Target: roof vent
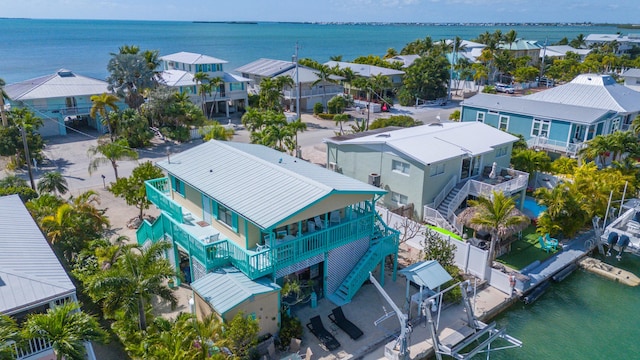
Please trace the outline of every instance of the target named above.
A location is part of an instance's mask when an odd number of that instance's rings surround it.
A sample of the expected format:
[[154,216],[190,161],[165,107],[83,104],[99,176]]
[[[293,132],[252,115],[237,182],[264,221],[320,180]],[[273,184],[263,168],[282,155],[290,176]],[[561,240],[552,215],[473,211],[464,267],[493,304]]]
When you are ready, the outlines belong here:
[[378,137],[382,137],[389,138],[390,136],[390,134],[388,133],[382,133],[384,134],[379,134],[375,136]]
[[438,126],[443,127],[443,124],[440,122],[433,122],[435,123],[430,123],[429,126]]
[[64,69],[60,69],[57,73],[59,77],[71,77],[75,75],[72,72],[72,71]]

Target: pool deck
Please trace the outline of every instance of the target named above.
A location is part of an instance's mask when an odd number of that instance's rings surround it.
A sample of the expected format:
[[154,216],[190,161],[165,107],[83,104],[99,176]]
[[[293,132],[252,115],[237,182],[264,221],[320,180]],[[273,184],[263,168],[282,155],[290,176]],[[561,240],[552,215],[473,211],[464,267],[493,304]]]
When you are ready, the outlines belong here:
[[528,284],[524,284],[522,291],[524,293],[529,292],[539,285],[543,283],[570,264],[575,263],[580,259],[587,255],[587,250],[584,244],[591,239],[595,239],[595,232],[591,230],[581,234],[562,246],[562,250],[536,266],[530,269],[524,269],[521,273],[528,276],[530,280]]

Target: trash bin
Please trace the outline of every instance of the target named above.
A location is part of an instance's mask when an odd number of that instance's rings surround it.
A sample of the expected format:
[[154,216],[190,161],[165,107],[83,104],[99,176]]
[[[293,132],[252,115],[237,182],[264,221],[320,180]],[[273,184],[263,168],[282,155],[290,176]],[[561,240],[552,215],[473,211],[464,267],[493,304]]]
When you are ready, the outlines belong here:
[[312,291],[310,299],[311,301],[311,308],[316,308],[317,306],[317,295],[314,291],[313,293]]

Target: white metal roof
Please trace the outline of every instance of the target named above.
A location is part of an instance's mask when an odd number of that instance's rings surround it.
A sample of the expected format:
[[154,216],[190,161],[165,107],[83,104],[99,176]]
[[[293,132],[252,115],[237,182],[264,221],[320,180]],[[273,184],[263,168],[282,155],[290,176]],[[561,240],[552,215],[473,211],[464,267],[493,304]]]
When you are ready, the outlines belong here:
[[203,277],[193,282],[190,287],[213,307],[217,313],[224,314],[237,306],[251,297],[255,295],[263,294],[278,291],[281,287],[265,278],[252,280],[238,270],[233,268],[228,268],[208,273]]
[[540,57],[546,56],[551,57],[559,57],[566,56],[567,52],[572,52],[579,55],[584,56],[590,53],[592,49],[580,49],[574,48],[568,45],[552,45],[547,47],[540,52]]
[[517,97],[480,93],[472,97],[463,101],[462,106],[483,108],[501,113],[514,113],[549,119],[565,120],[570,122],[584,124],[592,124],[600,120],[613,112],[609,110],[597,108],[555,103],[545,102],[524,97]]
[[0,197],[0,313],[7,314],[15,313],[43,302],[74,293],[75,287],[33,219],[17,195]]
[[223,80],[225,83],[238,82],[250,82],[251,80],[247,78],[237,75],[225,72],[223,74]]
[[161,74],[161,78],[163,83],[168,86],[172,87],[187,86],[192,86],[197,84],[194,80],[193,74],[186,71],[180,70],[164,70]]
[[[298,66],[298,81],[303,84],[306,83],[313,83],[319,79],[318,72],[317,70],[303,66]],[[276,77],[285,76],[290,76],[295,82],[296,78],[296,68],[294,67],[277,75]],[[339,80],[344,78],[339,76],[333,75],[329,75],[329,78],[333,80]]]
[[56,73],[12,84],[6,85],[4,89],[10,99],[14,101],[67,97],[96,95],[111,92],[107,89],[108,83],[104,81],[75,74],[71,70],[59,69]]
[[340,144],[355,144],[375,147],[383,144],[389,148],[404,154],[423,164],[431,164],[447,160],[456,157],[468,155],[474,156],[493,151],[495,147],[514,142],[519,139],[505,132],[478,122],[445,122],[395,130],[352,139],[342,140],[337,137],[325,139],[325,141]]
[[277,75],[283,72],[295,67],[295,63],[291,61],[287,61],[272,59],[262,58],[242,66],[238,68],[234,69],[235,72],[254,75],[264,77],[272,77]]
[[188,64],[223,64],[227,63],[227,61],[210,56],[206,55],[188,52],[179,52],[171,54],[162,56],[161,55],[160,60],[167,61],[171,61]]
[[523,97],[527,99],[580,106],[597,108],[615,111],[619,113],[632,113],[640,111],[640,93],[629,88],[619,84],[609,75],[589,74],[583,74],[578,76],[569,83]]
[[633,69],[629,69],[622,74],[621,76],[624,77],[639,77],[640,79],[640,69],[636,68],[631,68]]
[[157,165],[169,173],[174,175],[262,228],[268,228],[308,207],[331,194],[372,194],[385,194],[384,190],[370,185],[261,145],[217,141],[213,140],[172,156],[169,160],[158,161]]
[[338,66],[340,69],[349,68],[358,75],[365,77],[369,77],[377,75],[386,75],[384,76],[401,75],[405,73],[403,71],[387,68],[380,67],[372,65],[351,63],[347,62],[329,61],[324,64],[332,68]]

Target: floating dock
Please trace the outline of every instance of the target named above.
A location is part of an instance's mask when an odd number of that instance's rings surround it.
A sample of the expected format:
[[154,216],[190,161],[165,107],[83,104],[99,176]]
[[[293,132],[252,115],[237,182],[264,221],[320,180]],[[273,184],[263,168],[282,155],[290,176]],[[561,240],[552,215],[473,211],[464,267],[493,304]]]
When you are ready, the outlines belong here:
[[634,274],[630,272],[605,263],[599,260],[590,257],[586,257],[578,262],[579,265],[586,270],[609,279],[616,281],[629,286],[636,286],[640,285],[640,278]]

